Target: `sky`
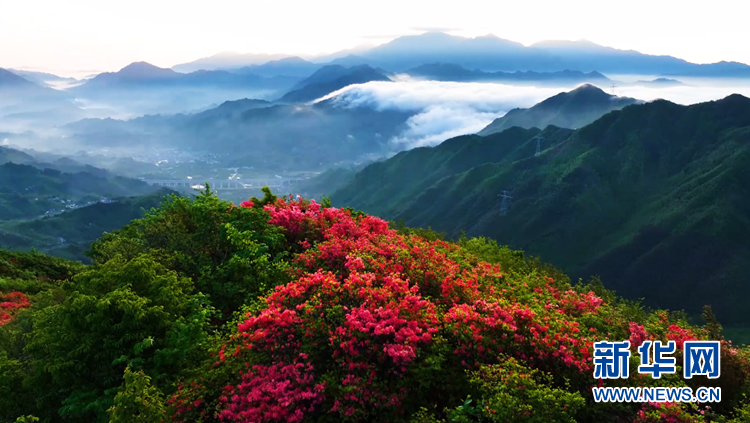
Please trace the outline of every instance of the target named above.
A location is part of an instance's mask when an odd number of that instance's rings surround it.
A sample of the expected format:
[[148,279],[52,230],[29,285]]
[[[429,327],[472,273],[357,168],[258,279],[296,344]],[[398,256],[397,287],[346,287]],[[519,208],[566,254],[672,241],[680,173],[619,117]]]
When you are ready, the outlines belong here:
[[667,54],[698,63],[709,63],[724,60],[750,63],[750,49],[747,45],[746,19],[750,14],[750,0],[713,0],[709,3],[668,0],[529,0],[497,1],[379,0],[373,3],[354,0],[276,0],[272,1],[228,0],[197,1],[191,0],[0,0],[0,67],[54,70],[60,73],[81,73],[117,70],[134,61],[146,61],[159,66],[168,67],[225,51],[260,53],[314,54],[329,53],[367,43],[380,44],[402,35],[416,34],[429,30],[438,30],[469,37],[491,34],[528,45],[538,41],[554,39],[573,40],[586,39],[603,45],[651,54]]

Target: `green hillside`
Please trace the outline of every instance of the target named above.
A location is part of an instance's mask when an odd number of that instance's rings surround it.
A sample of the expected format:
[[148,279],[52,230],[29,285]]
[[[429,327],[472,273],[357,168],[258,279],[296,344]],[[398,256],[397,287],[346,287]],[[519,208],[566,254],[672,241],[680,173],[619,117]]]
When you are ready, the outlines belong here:
[[120,228],[132,220],[142,217],[145,211],[158,206],[172,191],[165,189],[143,196],[114,198],[110,203],[98,202],[88,206],[63,212],[56,215],[27,220],[16,220],[0,222],[0,247],[12,250],[28,250],[32,248],[51,255],[85,262],[89,260],[84,254],[92,242],[107,232]]
[[[626,108],[606,115],[563,139],[547,139],[538,158],[528,138],[536,132],[519,133],[518,127],[489,137],[483,146],[477,137],[458,137],[432,149],[420,149],[398,155],[382,163],[373,164],[357,175],[351,184],[332,195],[333,204],[350,206],[379,214],[388,219],[402,219],[410,226],[430,227],[456,238],[464,229],[468,235],[484,235],[542,257],[577,278],[599,273],[607,286],[630,298],[644,297],[648,304],[699,312],[702,305],[710,303],[725,322],[750,323],[745,307],[750,287],[745,275],[750,269],[750,99],[735,94],[722,100],[684,107],[663,100]],[[469,143],[478,147],[466,165],[431,177],[424,172],[452,150],[444,145]],[[501,212],[502,201],[498,196],[504,189],[511,192],[507,213]],[[506,154],[501,154],[499,148],[513,146]],[[417,163],[431,163],[423,168]]]
[[49,168],[41,169],[35,166],[18,164],[8,162],[0,166],[0,219],[26,219],[40,216],[47,213],[51,214],[99,201],[104,197],[108,198],[115,197],[146,194],[157,189],[139,180],[115,176],[103,177],[86,172],[68,173]]
[[617,110],[632,104],[640,103],[640,101],[632,98],[611,95],[592,85],[586,84],[569,92],[562,92],[528,109],[517,108],[510,111],[505,115],[496,119],[478,133],[480,135],[488,135],[500,132],[515,126],[526,128],[544,128],[550,125],[567,128],[577,129],[591,123],[610,111]]

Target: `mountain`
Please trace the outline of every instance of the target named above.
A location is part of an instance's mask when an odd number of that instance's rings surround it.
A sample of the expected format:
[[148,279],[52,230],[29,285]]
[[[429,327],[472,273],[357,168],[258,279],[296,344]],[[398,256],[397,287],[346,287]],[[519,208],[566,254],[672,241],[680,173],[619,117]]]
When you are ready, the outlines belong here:
[[52,83],[74,83],[78,81],[74,78],[62,77],[50,73],[33,71],[13,69],[9,69],[9,71],[30,81],[42,86],[48,86]]
[[12,100],[11,96],[23,97],[26,102],[46,100],[56,100],[63,99],[67,97],[64,92],[59,91],[46,87],[41,86],[30,81],[10,71],[0,68],[0,107],[8,103]]
[[291,56],[284,54],[256,54],[250,53],[244,54],[229,52],[223,52],[187,63],[175,65],[171,69],[178,72],[187,73],[200,70],[237,69],[248,66],[255,65],[260,65],[272,61],[286,58]]
[[420,65],[404,72],[410,76],[441,81],[472,82],[491,82],[522,83],[526,82],[531,83],[547,82],[552,83],[580,83],[584,82],[603,83],[610,81],[607,77],[600,73],[594,71],[587,73],[576,71],[567,70],[555,72],[535,72],[531,71],[501,72],[486,72],[478,70],[469,70],[457,64],[439,63]]
[[284,170],[313,171],[339,164],[347,164],[385,155],[393,148],[388,141],[406,128],[406,122],[415,112],[392,110],[376,110],[369,107],[346,107],[331,101],[323,101],[313,105],[295,104],[271,104],[261,101],[248,99],[224,103],[217,108],[193,115],[151,116],[128,120],[104,119],[88,119],[61,127],[58,132],[69,143],[87,148],[149,149],[156,145],[161,148],[222,155],[229,160],[228,166],[253,166],[257,169],[280,171]]
[[273,103],[264,100],[250,99],[240,99],[242,100],[231,101],[227,101],[216,107],[196,114],[190,119],[197,121],[218,118],[228,119],[237,118],[245,112],[254,109],[269,107],[273,105]]
[[[511,72],[520,71],[555,72],[569,69],[584,72],[596,71],[608,74],[672,75],[690,75],[712,77],[746,77],[750,71],[750,66],[739,63],[694,64],[675,57],[650,55],[631,50],[623,50],[602,46],[586,40],[572,41],[544,41],[528,46],[491,35],[472,38],[459,37],[439,32],[427,32],[420,35],[402,36],[382,45],[355,53],[359,58],[356,64],[367,64],[399,73],[421,65],[433,63],[454,63],[469,69]],[[340,59],[338,55],[328,60]]]
[[36,162],[33,156],[18,150],[10,148],[4,147],[0,147],[0,164],[4,164],[10,162],[18,164],[31,164]]
[[32,165],[7,162],[0,166],[0,180],[3,184],[0,194],[0,219],[26,219],[49,214],[55,214],[99,201],[103,197],[111,198],[127,195],[138,195],[153,192],[155,188],[140,181],[132,179],[112,176],[104,177],[87,172],[67,173],[51,168],[40,168]]
[[292,84],[297,79],[291,78],[266,78],[247,73],[240,74],[223,71],[200,70],[185,74],[176,72],[171,69],[160,68],[144,62],[137,62],[129,65],[116,72],[101,73],[80,86],[72,88],[71,91],[78,92],[89,92],[106,88],[115,89],[149,88],[174,86],[187,87],[200,87],[204,86],[224,88],[243,87],[254,87],[277,88]]
[[322,67],[323,65],[309,62],[296,56],[276,60],[270,61],[261,65],[254,65],[243,67],[232,72],[237,73],[248,73],[265,77],[284,76],[288,76],[306,78]]
[[323,172],[301,183],[296,189],[299,194],[308,199],[316,199],[321,200],[323,196],[329,196],[338,189],[345,186],[351,182],[359,167],[335,167],[327,169]]
[[31,127],[62,124],[86,117],[86,113],[72,102],[73,97],[68,93],[34,83],[10,71],[0,68],[0,131],[7,131],[18,132],[26,130]]
[[169,69],[160,68],[144,62],[139,62],[129,65],[117,72],[100,74],[83,84],[69,89],[70,92],[86,100],[106,105],[127,116],[151,114],[172,114],[183,113],[198,109],[203,109],[212,104],[219,104],[229,100],[238,100],[244,98],[276,98],[291,88],[301,78],[285,76],[264,77],[249,73],[234,73],[226,71],[200,70],[189,73],[179,73]]
[[143,217],[144,212],[160,205],[164,197],[175,193],[164,188],[145,195],[109,199],[105,202],[97,201],[85,206],[49,216],[0,222],[0,247],[12,250],[28,250],[32,248],[50,255],[86,262],[91,261],[84,254],[92,242],[107,232],[120,228],[134,219]]
[[500,118],[496,119],[478,133],[480,135],[487,135],[505,130],[514,126],[529,128],[533,127],[544,128],[550,125],[574,129],[582,127],[594,121],[610,111],[617,110],[629,105],[639,103],[639,100],[611,95],[590,84],[585,84],[569,92],[563,92],[547,99],[528,109],[515,108]]
[[640,80],[632,85],[638,85],[658,87],[668,87],[681,86],[686,85],[680,81],[674,79],[664,78],[656,78],[656,79],[649,81],[644,80]]
[[[355,176],[354,182],[332,195],[333,204],[349,206],[366,211],[379,210],[385,219],[402,219],[410,226],[428,227],[457,237],[463,229],[469,236],[484,235],[534,255],[541,255],[576,278],[599,274],[607,286],[630,298],[644,298],[647,305],[685,309],[691,315],[699,314],[703,304],[710,304],[725,323],[749,323],[743,308],[750,291],[750,284],[743,275],[750,270],[750,200],[750,99],[734,94],[720,101],[683,106],[661,100],[613,111],[569,135],[547,127],[541,154],[535,157],[532,131],[515,127],[486,137],[470,136],[449,140],[437,147],[403,152],[388,160],[371,165]],[[465,166],[436,175],[425,182],[425,167],[449,148],[460,145],[479,146]],[[507,148],[508,153],[491,156],[493,149]]]
[[750,78],[750,67],[745,64],[737,62],[729,62],[723,61],[717,63],[701,66],[696,68],[674,73],[666,74],[669,76],[701,77],[716,78]]
[[344,206],[351,205],[385,217],[389,219],[399,215],[403,208],[410,206],[411,199],[416,198],[423,194],[434,184],[446,177],[456,175],[481,165],[509,160],[520,160],[533,155],[535,148],[534,136],[543,135],[552,142],[560,142],[570,136],[572,130],[549,126],[543,131],[536,128],[527,129],[516,127],[484,137],[476,135],[466,135],[450,139],[434,147],[421,147],[399,153],[390,159],[371,164],[356,174],[351,182],[333,193],[331,198],[338,204]]
[[296,85],[293,89],[278,100],[279,102],[290,103],[307,102],[312,101],[350,85],[356,84],[360,84],[373,81],[392,81],[383,72],[366,65],[355,66],[348,68],[338,65],[328,65],[321,68],[310,76]]

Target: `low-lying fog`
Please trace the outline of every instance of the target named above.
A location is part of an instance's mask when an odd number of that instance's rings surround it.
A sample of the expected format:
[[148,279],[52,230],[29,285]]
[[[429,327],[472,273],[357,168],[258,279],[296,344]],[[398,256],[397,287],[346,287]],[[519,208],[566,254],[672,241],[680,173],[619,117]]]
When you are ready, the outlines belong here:
[[[553,87],[514,86],[495,83],[471,83],[424,81],[402,79],[396,82],[373,82],[347,87],[323,98],[333,98],[341,104],[356,107],[367,106],[380,110],[393,109],[414,111],[415,115],[408,120],[408,128],[399,137],[394,137],[391,141],[403,148],[437,144],[453,136],[478,132],[492,121],[516,107],[526,108],[558,93],[572,90],[581,84]],[[684,85],[662,87],[637,83],[637,81],[652,81],[656,76],[619,76],[622,82],[614,81],[615,86],[598,86],[606,92],[647,101],[664,99],[685,105],[720,99],[735,93],[750,97],[750,80],[720,80],[692,79],[680,80]]]

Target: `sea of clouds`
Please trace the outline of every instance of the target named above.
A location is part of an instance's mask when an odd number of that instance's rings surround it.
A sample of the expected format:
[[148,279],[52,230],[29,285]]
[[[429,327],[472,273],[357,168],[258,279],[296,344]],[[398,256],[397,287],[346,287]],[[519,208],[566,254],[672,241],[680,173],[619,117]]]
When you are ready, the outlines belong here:
[[[401,78],[394,82],[373,82],[349,86],[318,100],[332,99],[337,104],[348,107],[366,107],[378,110],[396,110],[414,112],[413,116],[407,121],[407,128],[402,133],[390,140],[398,150],[438,144],[451,137],[478,132],[493,120],[518,107],[527,108],[556,94],[574,89],[578,84],[552,87],[514,86],[495,83],[467,83],[415,80]],[[685,105],[720,99],[732,94],[737,93],[750,97],[750,81],[718,82],[703,80],[691,80],[686,85],[670,87],[659,87],[625,84],[614,88],[615,94],[647,101],[664,99]],[[604,90],[611,93],[612,87],[600,86]]]

